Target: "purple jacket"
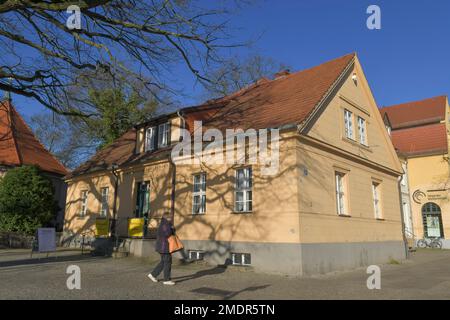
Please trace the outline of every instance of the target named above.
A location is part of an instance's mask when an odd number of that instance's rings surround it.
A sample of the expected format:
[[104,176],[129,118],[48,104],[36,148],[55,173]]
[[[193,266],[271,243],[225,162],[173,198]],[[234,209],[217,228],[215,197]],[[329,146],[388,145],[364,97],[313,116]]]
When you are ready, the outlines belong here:
[[166,254],[169,253],[169,247],[168,238],[172,235],[174,234],[174,227],[167,219],[163,218],[162,219],[158,228],[157,235],[156,245],[155,247],[156,251],[162,254]]

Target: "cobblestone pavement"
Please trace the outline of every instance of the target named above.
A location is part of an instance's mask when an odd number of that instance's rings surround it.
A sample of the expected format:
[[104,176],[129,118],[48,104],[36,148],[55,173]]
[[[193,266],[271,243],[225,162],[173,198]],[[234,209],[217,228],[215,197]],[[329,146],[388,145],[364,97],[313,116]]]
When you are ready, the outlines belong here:
[[[104,257],[95,257],[72,250],[62,250],[52,254],[47,258],[45,254],[34,254],[31,259],[28,250],[1,249],[0,254],[0,299],[173,299],[450,299],[450,251],[440,250],[436,251],[424,250],[413,253],[412,258],[400,264],[389,264],[381,266],[381,290],[368,290],[366,284],[368,276],[365,268],[350,271],[304,278],[262,274],[236,267],[224,268],[195,263],[174,265],[172,275],[177,284],[171,288],[151,281],[146,276],[156,261],[133,258],[116,259]],[[69,265],[78,265],[81,270],[81,290],[69,290],[66,285],[67,277],[66,270]]]

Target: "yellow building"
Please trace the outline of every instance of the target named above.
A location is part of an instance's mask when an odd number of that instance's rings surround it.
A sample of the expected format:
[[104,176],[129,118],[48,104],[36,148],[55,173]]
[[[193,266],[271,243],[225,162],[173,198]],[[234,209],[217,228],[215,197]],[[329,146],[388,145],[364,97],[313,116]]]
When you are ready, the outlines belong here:
[[432,98],[383,108],[381,112],[388,117],[392,127],[391,133],[393,142],[397,150],[403,154],[407,162],[414,235],[416,239],[439,237],[443,239],[443,248],[450,248],[450,217],[449,188],[450,179],[448,150],[449,138],[449,105],[446,95]]
[[[152,238],[160,216],[165,210],[173,213],[177,233],[185,245],[184,257],[191,259],[205,259],[212,263],[225,263],[237,265],[249,265],[261,271],[300,275],[333,271],[405,258],[398,179],[403,172],[356,54],[350,54],[297,73],[281,72],[270,80],[265,78],[234,94],[156,118],[131,130],[67,177],[68,189],[65,230],[68,237],[84,234],[94,235],[96,222],[101,219],[114,220],[113,230],[123,237],[130,237],[128,226],[132,218],[144,218],[145,237]],[[148,255],[152,250],[149,240],[132,240],[131,244],[134,255]],[[193,145],[194,151],[174,160],[176,148]],[[262,162],[264,139],[269,139],[269,161]],[[235,132],[226,142],[216,137],[229,131]],[[239,137],[244,141],[244,152],[239,155]],[[201,140],[200,149],[195,152],[197,138]],[[243,129],[239,135],[236,129]]]

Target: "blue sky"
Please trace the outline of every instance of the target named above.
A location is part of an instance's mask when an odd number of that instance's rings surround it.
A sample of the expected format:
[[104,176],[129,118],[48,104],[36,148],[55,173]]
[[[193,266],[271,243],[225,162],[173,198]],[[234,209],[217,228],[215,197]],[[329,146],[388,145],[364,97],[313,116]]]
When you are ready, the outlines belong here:
[[[358,54],[377,102],[381,106],[446,94],[450,92],[450,1],[446,0],[423,1],[419,0],[410,1],[402,0],[379,1],[349,0],[329,0],[265,1],[259,0],[244,8],[232,18],[230,25],[235,29],[236,41],[259,38],[251,48],[239,48],[233,53],[245,56],[252,53],[257,53],[288,65],[295,71],[310,67],[354,51]],[[197,100],[199,89],[195,84],[194,79],[184,67],[180,67],[177,73],[178,81],[183,84],[184,91],[187,96],[182,98],[181,104],[187,105]],[[366,8],[373,3],[381,7],[382,30],[369,30],[366,26]],[[45,109],[36,103],[14,95],[13,97],[20,112],[28,116]]]

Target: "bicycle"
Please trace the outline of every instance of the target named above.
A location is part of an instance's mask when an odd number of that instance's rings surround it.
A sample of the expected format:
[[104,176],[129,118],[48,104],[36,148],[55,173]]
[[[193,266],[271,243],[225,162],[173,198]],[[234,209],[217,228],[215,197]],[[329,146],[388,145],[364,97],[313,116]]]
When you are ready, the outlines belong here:
[[420,248],[426,248],[428,247],[436,249],[436,248],[441,249],[442,249],[442,242],[440,238],[423,238],[425,239],[418,240],[417,245]]

